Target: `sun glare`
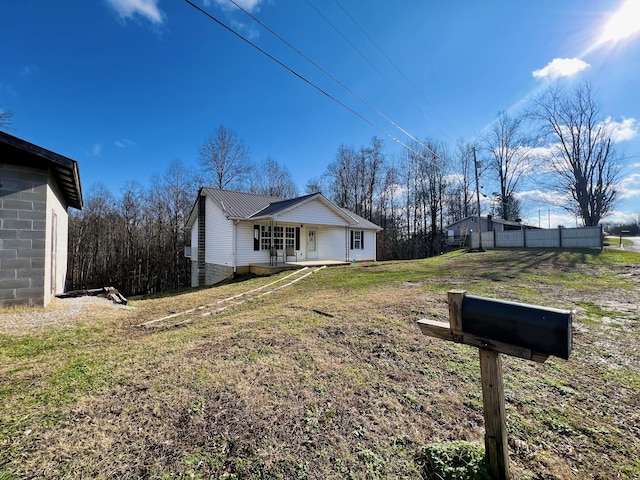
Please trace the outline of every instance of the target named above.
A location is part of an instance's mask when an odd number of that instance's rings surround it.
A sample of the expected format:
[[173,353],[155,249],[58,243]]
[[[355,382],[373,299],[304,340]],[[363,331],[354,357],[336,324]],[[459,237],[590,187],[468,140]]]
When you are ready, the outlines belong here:
[[603,32],[597,44],[602,44],[610,41],[615,42],[634,35],[640,32],[640,0],[627,0],[611,18],[605,27]]

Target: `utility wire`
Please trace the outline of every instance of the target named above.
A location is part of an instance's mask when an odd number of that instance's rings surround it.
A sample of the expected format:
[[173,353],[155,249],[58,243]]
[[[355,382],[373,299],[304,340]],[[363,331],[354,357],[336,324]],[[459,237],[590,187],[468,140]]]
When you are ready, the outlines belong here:
[[303,53],[289,42],[240,5],[234,0],[228,0],[234,5],[253,20],[277,38],[296,53],[340,86],[345,90],[372,110],[381,117],[424,148],[429,149],[428,147],[399,125],[388,117],[378,109],[351,89],[330,73]]
[[394,87],[399,93],[402,93],[396,85],[359,49],[354,43],[350,41],[348,37],[344,34],[319,10],[309,0],[305,0],[308,5],[328,24],[345,40],[362,58],[384,78],[386,79],[388,83]]
[[[406,81],[417,94],[422,98],[424,102],[436,111],[436,112],[457,135],[456,130],[435,108],[411,81],[400,69],[397,65],[368,33],[346,9],[340,2],[339,0],[334,0],[334,1],[344,13],[356,26],[361,32],[384,57]],[[440,130],[447,135],[441,128]],[[427,116],[426,112],[423,113]]]
[[[327,97],[371,126],[390,138],[397,143],[418,156],[425,157],[407,145],[399,139],[371,121],[364,117],[364,116],[334,97],[329,93],[303,76],[251,41],[202,8],[197,5],[190,0],[183,0],[188,4],[201,13],[240,39],[295,76]],[[437,154],[429,149],[431,153],[439,157]]]

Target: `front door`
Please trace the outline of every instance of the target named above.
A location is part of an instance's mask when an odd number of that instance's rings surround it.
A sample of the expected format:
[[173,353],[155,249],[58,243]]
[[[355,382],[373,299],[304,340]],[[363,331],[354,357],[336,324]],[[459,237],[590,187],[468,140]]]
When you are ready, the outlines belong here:
[[308,230],[307,243],[307,259],[311,260],[315,260],[318,258],[317,249],[317,230]]

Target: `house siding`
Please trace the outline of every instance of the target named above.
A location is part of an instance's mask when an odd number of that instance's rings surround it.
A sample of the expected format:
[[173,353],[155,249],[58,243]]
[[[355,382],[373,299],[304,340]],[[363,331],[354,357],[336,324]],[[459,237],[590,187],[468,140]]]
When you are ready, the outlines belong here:
[[253,245],[253,236],[254,232],[253,225],[256,223],[250,222],[239,222],[236,226],[236,246],[237,250],[236,254],[238,266],[245,266],[254,263],[269,263],[269,252],[266,250],[254,250]]
[[286,222],[294,224],[311,224],[316,225],[347,226],[349,223],[341,216],[336,213],[328,207],[319,199],[314,199],[287,212],[278,216],[278,222]]
[[200,253],[198,248],[199,244],[198,240],[199,224],[197,217],[192,227],[191,232],[191,286],[195,287],[199,286],[199,259]]
[[[349,262],[354,260],[358,261],[376,261],[376,243],[377,237],[376,232],[368,231],[364,230],[364,249],[353,249],[349,248]],[[359,230],[355,226],[352,230]],[[349,246],[350,248],[350,237],[349,239]]]
[[317,247],[318,259],[346,260],[348,244],[348,233],[345,228],[319,228],[317,236]]
[[207,234],[205,240],[205,260],[207,264],[222,265],[232,267],[234,266],[233,239],[233,221],[226,218],[218,204],[207,197],[205,214],[207,229]]
[[198,215],[191,228],[191,237],[192,265],[191,283],[193,287],[205,285],[213,285],[233,276],[234,272],[233,229],[233,222],[227,219],[216,202],[208,197],[200,197],[198,205]]
[[33,168],[3,164],[0,169],[0,305],[28,304],[33,305],[46,305],[44,280],[48,273],[48,267],[45,261],[47,242],[47,196],[48,174]]

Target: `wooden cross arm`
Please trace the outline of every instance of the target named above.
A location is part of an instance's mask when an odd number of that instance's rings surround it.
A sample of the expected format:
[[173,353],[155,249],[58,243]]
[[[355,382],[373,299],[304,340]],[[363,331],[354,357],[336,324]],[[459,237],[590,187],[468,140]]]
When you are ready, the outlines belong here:
[[532,351],[532,350],[485,338],[472,334],[452,329],[450,323],[446,322],[428,319],[422,319],[416,322],[424,335],[437,338],[495,351],[501,353],[542,363],[547,359],[550,355]]

